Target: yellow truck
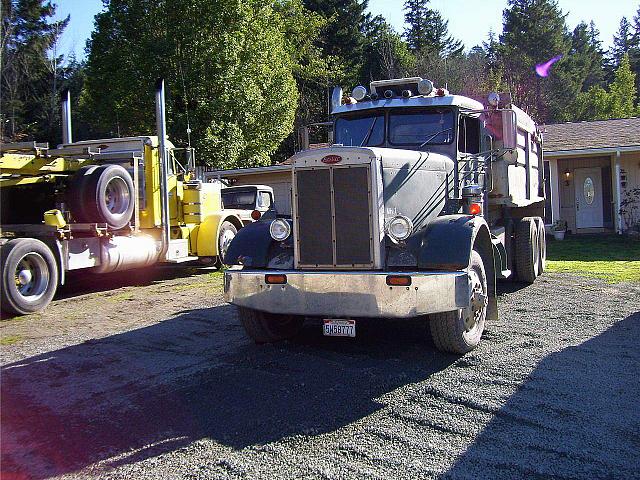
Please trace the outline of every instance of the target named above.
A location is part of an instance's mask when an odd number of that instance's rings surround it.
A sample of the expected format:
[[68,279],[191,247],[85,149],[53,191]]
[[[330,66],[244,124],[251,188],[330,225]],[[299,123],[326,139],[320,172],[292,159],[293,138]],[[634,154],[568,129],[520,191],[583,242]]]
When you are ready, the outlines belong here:
[[69,93],[63,94],[63,143],[56,148],[33,142],[0,145],[0,227],[1,309],[12,314],[28,314],[44,309],[54,297],[58,285],[64,284],[66,272],[81,269],[99,273],[146,267],[159,262],[178,263],[199,260],[205,263],[220,264],[227,247],[243,224],[244,212],[238,209],[225,209],[222,203],[222,183],[201,183],[192,173],[195,161],[193,148],[179,149],[167,140],[164,101],[164,83],[159,81],[156,91],[157,135],[72,142]]

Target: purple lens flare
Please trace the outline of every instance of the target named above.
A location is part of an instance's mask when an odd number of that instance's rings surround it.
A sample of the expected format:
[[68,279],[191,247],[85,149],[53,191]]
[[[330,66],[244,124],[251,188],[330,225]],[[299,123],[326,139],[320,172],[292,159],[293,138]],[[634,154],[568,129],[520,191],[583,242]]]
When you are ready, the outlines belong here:
[[550,73],[551,68],[553,64],[560,60],[564,55],[557,55],[552,58],[545,63],[537,64],[535,68],[537,75],[541,77],[547,77]]

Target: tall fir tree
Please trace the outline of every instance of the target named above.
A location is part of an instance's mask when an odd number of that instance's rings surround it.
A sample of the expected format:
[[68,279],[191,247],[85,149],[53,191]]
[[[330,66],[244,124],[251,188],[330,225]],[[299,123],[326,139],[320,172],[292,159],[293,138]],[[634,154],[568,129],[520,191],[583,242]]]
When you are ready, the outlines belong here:
[[599,33],[592,21],[589,27],[586,23],[582,22],[577,25],[573,31],[571,41],[571,48],[569,52],[568,61],[572,63],[571,68],[576,72],[583,81],[579,91],[586,91],[591,87],[595,85],[603,85],[604,81],[604,75],[603,71],[604,61],[604,57],[600,41],[598,37]]
[[372,80],[406,77],[415,65],[415,58],[402,38],[382,16],[376,16],[368,21],[365,30],[366,43],[362,73],[362,79],[365,83]]
[[[503,28],[498,49],[498,57],[503,70],[505,81],[516,103],[525,109],[539,122],[548,122],[560,119],[565,108],[575,97],[580,90],[584,80],[579,71],[567,57],[572,47],[571,36],[567,30],[565,21],[566,15],[561,10],[556,0],[509,0],[507,8],[503,11]],[[544,78],[536,75],[535,66],[548,61],[555,57],[561,58],[552,67],[549,76]]]
[[630,67],[636,77],[636,90],[640,93],[640,3],[637,10],[637,11],[633,18],[632,26],[631,47],[629,50]]
[[58,96],[63,83],[63,70],[64,56],[56,48],[60,37],[69,22],[69,17],[58,21],[53,21],[56,6],[49,1],[39,0],[20,0],[12,1],[2,0],[2,28],[0,98],[0,117],[2,128],[0,134],[4,140],[36,140],[56,143],[59,139],[59,119]]
[[610,51],[610,56],[613,62],[613,66],[617,67],[620,63],[624,55],[629,53],[629,51],[632,46],[632,30],[631,25],[626,17],[622,17],[619,26],[618,31],[614,34],[612,47]]
[[331,55],[342,65],[338,75],[328,80],[345,84],[357,83],[361,75],[362,61],[366,40],[364,33],[369,16],[367,12],[368,0],[303,0],[304,6],[310,11],[321,15],[327,22],[321,34],[321,42],[324,55]]
[[429,0],[406,0],[404,5],[406,28],[404,36],[408,44],[412,51],[430,55],[435,55],[441,57],[447,57],[461,54],[464,48],[463,43],[450,35],[448,31],[448,21],[443,19],[440,13],[434,9],[428,8]]

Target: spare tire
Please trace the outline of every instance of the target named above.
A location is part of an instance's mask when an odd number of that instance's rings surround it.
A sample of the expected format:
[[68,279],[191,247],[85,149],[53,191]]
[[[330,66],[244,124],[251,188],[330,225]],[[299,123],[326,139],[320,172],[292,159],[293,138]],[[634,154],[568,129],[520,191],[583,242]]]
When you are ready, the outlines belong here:
[[112,229],[120,229],[128,225],[133,214],[135,203],[134,186],[130,174],[120,165],[113,164],[89,168],[81,174],[82,168],[74,180],[73,194],[74,198],[72,204],[76,205],[77,215],[74,211],[74,216],[83,222],[107,223]]
[[100,167],[97,165],[86,165],[79,169],[73,177],[72,179],[71,186],[67,200],[68,205],[74,220],[81,223],[88,223],[96,221],[90,217],[90,212],[87,211],[87,204],[85,200],[85,195],[91,179],[91,176],[95,170]]

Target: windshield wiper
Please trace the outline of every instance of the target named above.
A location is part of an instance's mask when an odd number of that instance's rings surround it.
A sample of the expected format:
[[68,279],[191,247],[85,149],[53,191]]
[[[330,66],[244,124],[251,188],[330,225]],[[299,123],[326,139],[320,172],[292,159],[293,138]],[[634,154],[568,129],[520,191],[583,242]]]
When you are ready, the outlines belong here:
[[360,145],[360,147],[366,146],[364,145],[368,143],[368,142],[375,126],[377,121],[380,117],[375,117],[365,137]]
[[453,130],[453,127],[441,130],[430,136],[422,143],[417,148],[421,148],[427,145],[432,140],[438,136],[448,131],[449,131]]

